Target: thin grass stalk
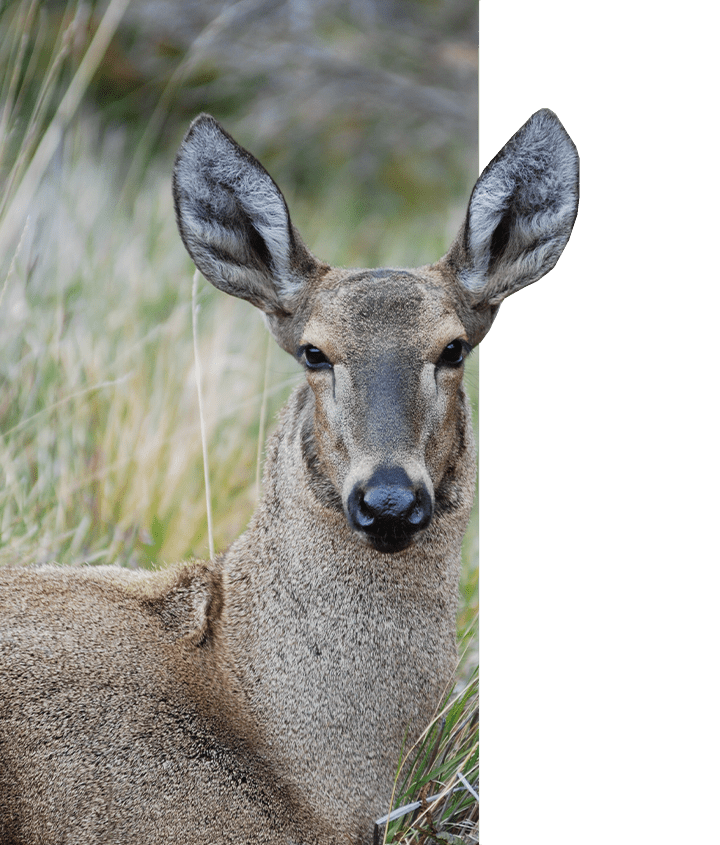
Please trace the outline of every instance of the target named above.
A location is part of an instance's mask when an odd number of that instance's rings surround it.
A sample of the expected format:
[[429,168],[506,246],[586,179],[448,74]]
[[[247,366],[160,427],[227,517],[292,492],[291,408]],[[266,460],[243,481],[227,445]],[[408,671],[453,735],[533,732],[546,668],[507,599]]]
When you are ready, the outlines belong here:
[[[424,742],[440,718],[444,717],[454,703],[448,701],[439,713],[436,713],[432,720],[404,756],[398,768],[398,772],[401,771],[409,760],[412,753],[420,744]],[[392,790],[388,811],[388,815],[392,811],[392,807],[394,803],[397,786],[397,777]],[[386,825],[383,836],[382,845],[386,845],[388,825]],[[449,682],[444,691],[441,700],[444,700],[449,693]]]
[[260,494],[261,470],[262,454],[265,438],[265,432],[268,398],[268,391],[267,387],[269,378],[269,372],[271,356],[271,337],[269,331],[266,334],[266,346],[265,363],[262,393],[259,425],[256,464],[256,495],[259,500]]
[[[0,137],[5,138],[10,120],[12,109],[18,98],[18,88],[21,70],[29,40],[28,31],[18,31],[22,28],[13,26],[8,36],[8,41],[12,40],[12,35],[16,32],[16,43],[11,44],[8,51],[9,55],[7,59],[3,56],[7,67],[12,68],[10,75],[4,79],[3,89],[0,94],[4,102],[0,124]],[[21,6],[17,14],[24,20],[35,16],[33,11],[23,17],[23,7]],[[31,0],[31,7],[37,4],[37,0]]]
[[194,40],[186,52],[185,56],[172,73],[160,96],[137,145],[127,175],[120,193],[119,203],[123,204],[128,193],[133,191],[139,182],[139,175],[149,157],[150,150],[170,109],[172,98],[182,86],[195,66],[203,58],[205,45],[210,45],[216,32],[222,29],[225,19],[235,11],[235,3],[219,13],[200,33]]
[[[423,819],[429,816],[431,821],[434,812],[445,799],[453,794],[455,785],[452,779],[448,784],[444,786],[431,803],[427,805],[413,822],[413,826],[419,826]],[[475,753],[474,749],[467,754],[462,763],[458,768],[460,772]]]
[[[13,61],[13,66],[20,69],[27,45],[31,42],[32,47],[23,81],[19,90],[9,95],[5,105],[7,121],[0,136],[1,148],[0,162],[4,160],[11,146],[12,124],[22,108],[24,94],[38,65],[45,32],[45,16],[41,10],[34,38],[31,34],[37,12],[37,6],[33,3],[31,9],[25,14],[23,9],[19,9],[14,24],[23,30],[20,36],[20,53]],[[50,100],[46,95],[47,91],[52,90],[57,80],[64,56],[57,56],[53,51],[50,66],[43,71],[39,92],[35,97],[30,116],[25,125],[17,154],[4,181],[3,192],[0,198],[0,220],[4,214],[6,208],[15,195],[17,183],[21,176],[27,169],[27,161],[34,147],[39,128],[37,116],[41,112],[42,104]]]
[[17,246],[12,258],[0,292],[0,307],[1,307],[8,286],[9,280],[15,268],[18,256],[20,252],[28,230],[28,221],[27,218]]
[[[29,130],[27,134],[29,138],[33,138],[36,132],[40,130],[44,120],[45,114],[51,103],[51,98],[64,63],[70,54],[74,34],[79,29],[80,7],[76,0],[74,12],[71,5],[65,9],[63,19],[58,28],[55,44],[52,49],[52,59],[49,68],[43,72],[40,88],[28,124]],[[38,36],[35,40],[33,55],[39,57],[43,49],[44,43],[44,34],[48,29],[46,14],[42,9],[38,23]]]
[[0,128],[4,139],[11,112],[17,101],[17,90],[23,60],[29,40],[28,27],[29,19],[35,15],[24,10],[27,5],[33,6],[37,4],[37,0],[22,0],[13,14],[7,5],[0,14],[0,68],[2,68],[2,85],[0,89],[0,96],[3,104]]
[[89,46],[60,103],[53,118],[29,163],[20,183],[13,195],[0,226],[0,255],[7,252],[16,236],[16,221],[24,217],[52,158],[60,143],[63,133],[71,121],[104,54],[131,0],[110,0],[108,7]]
[[[13,108],[10,117],[11,121],[20,110],[23,99],[40,65],[42,37],[43,30],[41,29],[40,37],[32,40],[32,49],[29,56],[22,83],[11,104]],[[31,40],[29,32],[30,23],[36,16],[41,5],[39,0],[29,0],[30,10],[27,15],[28,25],[21,37],[21,43],[26,46]],[[47,17],[43,13],[39,26],[47,30]]]
[[[23,132],[18,154],[6,181],[5,195],[0,206],[0,216],[4,214],[7,204],[17,197],[16,183],[28,170],[28,161],[35,147],[37,136],[41,132],[63,65],[69,54],[71,41],[69,31],[76,26],[76,17],[71,19],[71,14],[69,6],[58,30],[56,41],[52,48],[49,66],[43,71],[39,90],[35,97],[31,113]],[[13,106],[16,112],[21,108],[25,87],[30,85],[34,69],[38,66],[48,28],[44,10],[40,8],[30,58],[21,90],[17,92]],[[18,14],[24,28],[22,39],[30,40],[30,29],[34,26],[38,7],[34,5],[22,19],[22,9]]]
[[214,547],[209,466],[201,382],[202,378],[201,367],[198,345],[197,316],[199,308],[197,301],[197,290],[200,274],[197,269],[193,274],[192,293],[192,326],[195,372],[198,399],[204,479],[207,516],[209,549],[210,559],[214,559]]

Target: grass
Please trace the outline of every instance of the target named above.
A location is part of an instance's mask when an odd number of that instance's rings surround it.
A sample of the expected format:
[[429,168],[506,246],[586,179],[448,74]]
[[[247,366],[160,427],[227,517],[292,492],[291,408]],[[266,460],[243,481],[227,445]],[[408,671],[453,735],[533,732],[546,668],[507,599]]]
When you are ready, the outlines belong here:
[[[445,843],[477,845],[479,820],[478,782],[479,778],[479,749],[478,740],[479,694],[478,669],[475,665],[465,685],[460,685],[447,695],[434,719],[412,748],[408,749],[399,763],[392,804],[387,815],[375,822],[374,845],[397,843],[404,845],[427,845]],[[477,616],[460,639],[466,649],[470,646],[477,623]]]
[[[140,185],[127,187],[127,138],[122,129],[107,130],[82,100],[92,67],[79,74],[72,59],[81,25],[81,4],[69,5],[59,38],[31,39],[43,25],[42,5],[29,0],[4,7],[0,30],[0,89],[2,95],[0,250],[0,563],[114,563],[129,567],[154,567],[183,558],[209,556],[208,519],[194,347],[201,363],[203,412],[215,550],[223,548],[241,533],[258,501],[262,445],[289,391],[303,377],[296,364],[270,340],[260,314],[246,303],[232,302],[202,281],[197,293],[196,334],[193,339],[193,268],[176,231],[170,191],[170,157],[151,163]],[[388,825],[387,842],[472,841],[473,804],[468,790],[450,793],[458,784],[456,766],[472,784],[477,772],[475,711],[477,703],[476,643],[478,526],[476,514],[465,539],[458,631],[470,628],[468,655],[457,672],[465,692],[447,706],[428,732],[395,795],[395,807],[440,792],[443,800]],[[293,217],[314,252],[331,262],[349,265],[411,266],[436,259],[447,248],[462,217],[462,208],[441,227],[434,212],[405,217],[370,210],[357,220],[361,186],[340,182],[318,203],[287,193]],[[477,416],[477,358],[471,358],[467,383]],[[41,85],[32,86],[14,67],[44,67]],[[67,90],[74,91],[72,109],[67,108]]]
[[[67,139],[56,173],[46,179],[0,288],[0,433],[0,469],[5,477],[0,496],[0,559],[28,563],[40,560],[110,562],[142,566],[207,553],[207,527],[198,405],[194,371],[191,304],[193,269],[177,236],[171,202],[168,170],[152,172],[130,210],[115,206],[117,181],[107,163],[116,157],[114,140],[95,136],[92,123],[84,123]],[[264,441],[268,427],[292,386],[302,377],[296,363],[271,342],[258,313],[245,303],[230,301],[203,282],[198,293],[198,349],[203,371],[203,396],[211,469],[212,504],[218,548],[230,542],[243,529],[257,501],[258,440]],[[470,559],[466,581],[471,592],[473,567]],[[262,432],[259,418],[264,403],[267,409]],[[473,534],[467,540],[472,560]]]

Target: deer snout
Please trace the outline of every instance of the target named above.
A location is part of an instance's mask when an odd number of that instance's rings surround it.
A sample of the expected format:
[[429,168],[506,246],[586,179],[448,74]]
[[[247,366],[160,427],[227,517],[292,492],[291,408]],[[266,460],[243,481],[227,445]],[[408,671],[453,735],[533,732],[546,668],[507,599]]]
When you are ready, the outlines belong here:
[[366,536],[378,551],[388,553],[398,552],[410,544],[412,537],[428,525],[433,515],[433,503],[429,490],[423,482],[413,483],[403,468],[398,467],[378,468],[367,481],[356,483],[352,489],[347,504],[348,518],[352,527]]

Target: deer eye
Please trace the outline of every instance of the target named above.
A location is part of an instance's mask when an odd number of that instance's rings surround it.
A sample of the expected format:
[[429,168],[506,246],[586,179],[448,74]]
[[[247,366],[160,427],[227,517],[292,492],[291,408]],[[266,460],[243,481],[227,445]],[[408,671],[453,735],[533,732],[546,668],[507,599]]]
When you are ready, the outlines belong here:
[[466,353],[465,346],[461,340],[458,339],[453,341],[444,348],[437,363],[438,366],[443,365],[455,367],[459,366],[463,362]]
[[321,350],[313,346],[305,346],[302,350],[302,357],[305,364],[309,369],[314,369],[331,368],[332,364]]

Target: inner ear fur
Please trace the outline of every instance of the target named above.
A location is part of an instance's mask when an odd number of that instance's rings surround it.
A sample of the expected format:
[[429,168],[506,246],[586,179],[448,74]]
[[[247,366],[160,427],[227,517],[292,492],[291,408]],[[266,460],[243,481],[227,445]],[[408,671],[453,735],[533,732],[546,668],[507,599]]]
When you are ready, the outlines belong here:
[[173,192],[177,223],[183,242],[197,267],[209,281],[219,289],[248,301],[278,321],[292,312],[308,278],[325,267],[313,257],[292,225],[285,200],[280,190],[262,165],[248,152],[237,144],[211,116],[201,114],[191,125],[177,154],[173,177]]
[[485,332],[505,297],[536,281],[552,269],[568,241],[577,213],[579,197],[579,158],[574,144],[554,113],[545,109],[535,113],[507,143],[483,171],[473,190],[463,226],[441,265],[453,273],[476,311],[484,314]]

